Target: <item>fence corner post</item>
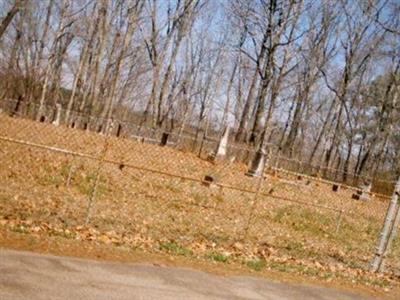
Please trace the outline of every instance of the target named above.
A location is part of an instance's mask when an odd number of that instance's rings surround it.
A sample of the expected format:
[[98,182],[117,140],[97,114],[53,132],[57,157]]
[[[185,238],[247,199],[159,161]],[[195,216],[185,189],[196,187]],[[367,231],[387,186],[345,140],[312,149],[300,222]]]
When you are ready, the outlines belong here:
[[394,190],[386,215],[385,219],[380,236],[380,238],[376,250],[374,257],[371,263],[371,272],[381,272],[382,268],[384,257],[388,250],[389,243],[389,239],[393,239],[390,237],[393,236],[393,230],[396,230],[395,226],[396,216],[396,211],[399,215],[398,208],[398,203],[400,191],[400,176],[396,183]]

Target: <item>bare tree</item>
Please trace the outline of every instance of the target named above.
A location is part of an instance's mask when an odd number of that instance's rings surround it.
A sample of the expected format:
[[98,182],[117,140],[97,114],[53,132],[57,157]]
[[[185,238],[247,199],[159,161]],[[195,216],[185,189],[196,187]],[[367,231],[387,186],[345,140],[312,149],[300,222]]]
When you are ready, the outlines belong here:
[[0,25],[0,40],[1,38],[15,16],[20,10],[22,6],[23,2],[22,0],[15,0],[15,2],[11,9],[8,12],[1,22]]

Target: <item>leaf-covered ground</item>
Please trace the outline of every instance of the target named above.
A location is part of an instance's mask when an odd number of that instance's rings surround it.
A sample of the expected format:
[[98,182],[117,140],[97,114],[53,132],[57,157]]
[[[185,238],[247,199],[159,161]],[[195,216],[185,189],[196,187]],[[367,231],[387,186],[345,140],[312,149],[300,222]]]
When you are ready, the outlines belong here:
[[[238,163],[221,162],[214,164],[182,150],[141,143],[130,139],[109,138],[107,144],[103,135],[18,119],[0,116],[0,136],[103,158],[106,163],[100,164],[96,160],[0,140],[0,225],[3,231],[46,237],[55,237],[85,243],[103,244],[112,247],[124,247],[152,253],[165,253],[190,259],[212,261],[224,264],[239,264],[260,272],[271,270],[320,278],[328,282],[341,279],[385,289],[397,287],[398,278],[400,246],[397,239],[388,262],[389,274],[380,277],[367,272],[388,204],[387,199],[372,198],[368,203],[350,199],[353,191],[343,189],[336,193],[326,184],[286,177],[281,174],[270,174],[262,181],[260,193],[255,197],[259,180],[245,176],[246,166]],[[213,175],[217,185],[205,186],[201,182],[205,175]],[[85,224],[91,197],[92,201],[89,223]],[[97,190],[92,191],[97,180]]]

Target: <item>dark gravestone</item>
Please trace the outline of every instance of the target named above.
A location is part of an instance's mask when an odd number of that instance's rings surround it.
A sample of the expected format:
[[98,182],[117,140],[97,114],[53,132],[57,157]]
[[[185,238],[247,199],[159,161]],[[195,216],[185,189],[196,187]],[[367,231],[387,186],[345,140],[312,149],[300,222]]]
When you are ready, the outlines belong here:
[[122,132],[122,125],[120,124],[118,124],[116,136],[119,137],[120,137],[120,136]]
[[340,188],[341,187],[337,184],[333,184],[332,189],[334,192],[338,192]]
[[215,162],[215,157],[216,159],[215,154],[214,152],[209,152],[211,153],[208,153],[207,157],[207,161],[211,162]]
[[161,146],[165,146],[167,144],[169,136],[169,133],[163,132],[161,139],[161,141],[159,145]]
[[205,175],[204,180],[203,178],[202,184],[205,186],[210,187],[211,185],[214,181],[214,177],[210,175]]
[[352,195],[352,199],[366,201],[370,200],[372,184],[369,182],[364,182],[356,192]]
[[361,199],[363,192],[362,190],[357,190],[355,194],[354,192],[352,195],[352,199],[358,200],[362,200]]

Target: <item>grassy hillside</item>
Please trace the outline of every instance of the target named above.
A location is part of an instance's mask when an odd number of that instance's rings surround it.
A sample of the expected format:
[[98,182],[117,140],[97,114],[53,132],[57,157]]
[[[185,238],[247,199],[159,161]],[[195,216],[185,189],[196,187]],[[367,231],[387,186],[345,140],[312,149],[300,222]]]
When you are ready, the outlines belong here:
[[[330,280],[335,277],[372,276],[365,271],[371,259],[388,204],[387,199],[372,198],[368,203],[350,199],[353,191],[343,189],[336,193],[326,184],[288,178],[278,173],[267,175],[256,200],[255,196],[258,180],[245,176],[246,165],[222,162],[215,164],[200,159],[194,155],[176,149],[141,143],[133,140],[109,138],[104,156],[105,137],[98,134],[19,119],[15,119],[0,115],[0,183],[0,222],[2,229],[27,234],[36,234],[141,249],[151,252],[166,252],[195,259],[203,259],[227,263],[243,263],[253,270],[274,269],[323,277]],[[106,163],[101,165],[95,160],[6,141],[3,137],[66,150],[88,156],[102,157]],[[388,264],[389,271],[399,270],[400,247],[398,240]],[[84,225],[89,201],[92,195],[98,169],[100,174],[88,225]],[[205,175],[213,175],[218,185],[209,187],[203,185],[201,181]]]

